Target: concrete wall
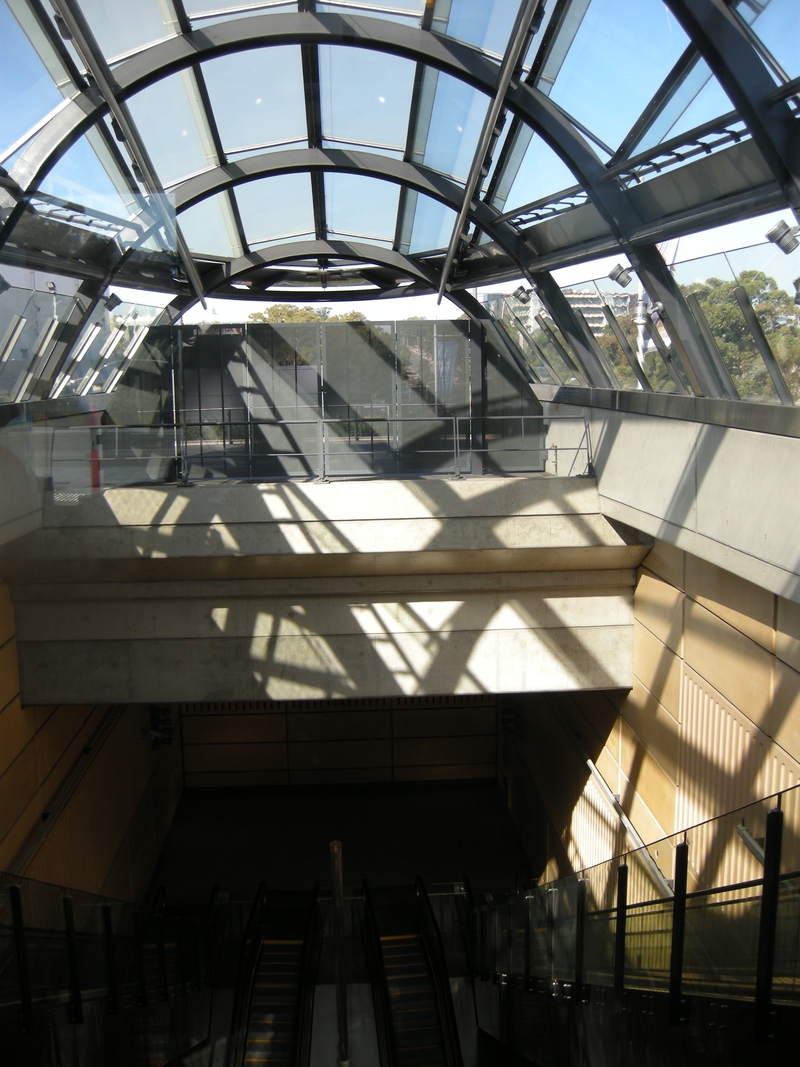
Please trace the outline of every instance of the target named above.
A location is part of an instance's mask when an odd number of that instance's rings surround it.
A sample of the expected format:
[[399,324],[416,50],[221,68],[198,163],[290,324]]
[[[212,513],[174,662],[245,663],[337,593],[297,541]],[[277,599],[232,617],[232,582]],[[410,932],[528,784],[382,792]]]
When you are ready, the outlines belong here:
[[621,411],[549,404],[545,410],[564,415],[584,415],[590,422],[602,514],[678,547],[771,592],[800,603],[800,451],[800,438]]
[[15,545],[2,563],[12,578],[19,627],[22,694],[30,702],[150,701],[189,702],[409,696],[604,687],[631,684],[633,570],[648,547],[617,532],[600,514],[595,482],[576,478],[486,478],[462,481],[350,482],[111,490],[67,507],[50,506],[45,530]]
[[[611,808],[586,770],[584,754],[592,759],[645,842],[650,842],[800,783],[800,608],[795,604],[664,542],[657,542],[639,570],[634,603],[634,679],[630,693],[562,694],[523,698],[516,736],[506,737],[503,758],[508,778],[509,803],[530,851],[548,873],[586,867],[630,847]],[[787,848],[796,849],[800,833],[800,805],[794,793],[785,799]],[[552,828],[546,847],[536,829],[545,813]],[[671,877],[671,860],[665,861],[665,876]]]

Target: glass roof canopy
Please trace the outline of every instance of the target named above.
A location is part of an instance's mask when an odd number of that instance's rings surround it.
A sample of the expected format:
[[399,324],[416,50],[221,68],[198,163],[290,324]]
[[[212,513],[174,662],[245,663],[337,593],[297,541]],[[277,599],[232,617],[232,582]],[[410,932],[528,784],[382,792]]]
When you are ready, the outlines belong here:
[[[183,305],[209,294],[271,299],[332,300],[444,291],[475,315],[467,290],[502,278],[527,278],[546,303],[549,270],[617,251],[635,266],[652,300],[663,302],[670,278],[654,242],[787,204],[800,210],[800,168],[791,148],[799,123],[800,10],[794,0],[471,0],[263,0],[0,0],[3,59],[0,82],[7,105],[0,114],[0,262],[69,274],[101,292],[110,282],[175,292]],[[732,29],[720,46],[720,19]],[[699,387],[714,396],[712,377]]]

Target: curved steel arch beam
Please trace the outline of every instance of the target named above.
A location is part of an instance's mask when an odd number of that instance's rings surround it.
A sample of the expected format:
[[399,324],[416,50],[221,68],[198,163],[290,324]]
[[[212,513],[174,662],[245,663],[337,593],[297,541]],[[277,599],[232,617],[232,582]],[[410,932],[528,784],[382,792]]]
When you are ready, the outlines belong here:
[[747,125],[754,139],[800,222],[800,127],[786,99],[775,100],[777,88],[764,63],[731,10],[720,0],[664,0],[667,6],[696,46]]
[[[267,152],[203,172],[184,181],[170,191],[178,213],[210,196],[247,182],[282,174],[311,171],[336,171],[372,177],[410,188],[457,211],[461,206],[463,191],[456,183],[428,168],[375,153],[335,149],[291,149],[277,152]],[[532,249],[510,224],[499,219],[497,211],[484,201],[476,201],[470,216],[524,271],[530,269]]]
[[[289,44],[335,44],[387,52],[431,66],[491,96],[497,89],[499,66],[475,47],[388,20],[307,12],[295,14],[270,14],[234,20],[175,37],[153,45],[113,68],[120,98],[126,98],[166,76],[205,60],[249,49]],[[623,190],[607,172],[588,142],[542,92],[522,82],[506,96],[508,107],[537,131],[575,174],[618,239],[625,244],[626,234],[642,222]],[[44,127],[12,169],[13,177],[23,189],[30,189],[78,137],[106,112],[105,104],[89,91],[79,95]]]

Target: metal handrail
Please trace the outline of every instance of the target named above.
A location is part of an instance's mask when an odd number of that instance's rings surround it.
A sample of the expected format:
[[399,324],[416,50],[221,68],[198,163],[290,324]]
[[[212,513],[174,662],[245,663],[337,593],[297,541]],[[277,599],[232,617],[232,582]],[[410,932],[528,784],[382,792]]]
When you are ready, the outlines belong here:
[[372,991],[380,1067],[395,1067],[397,1060],[396,1042],[392,1024],[388,984],[382,958],[380,938],[368,883],[365,878],[362,884],[364,903],[364,915],[363,938]]
[[248,1016],[253,987],[261,945],[266,906],[267,885],[262,881],[258,888],[243,937],[237,974],[237,980],[232,1013],[230,1033],[226,1048],[225,1067],[241,1067],[244,1057]]
[[422,878],[418,875],[416,879],[416,889],[421,935],[432,973],[444,1044],[446,1067],[463,1067],[463,1062],[449,981],[449,977],[445,953],[440,931]]
[[297,1021],[296,1028],[293,1067],[310,1067],[313,1009],[316,979],[323,940],[323,925],[320,919],[319,898],[321,884],[317,881],[314,886],[313,895],[303,949],[301,964],[296,1017]]

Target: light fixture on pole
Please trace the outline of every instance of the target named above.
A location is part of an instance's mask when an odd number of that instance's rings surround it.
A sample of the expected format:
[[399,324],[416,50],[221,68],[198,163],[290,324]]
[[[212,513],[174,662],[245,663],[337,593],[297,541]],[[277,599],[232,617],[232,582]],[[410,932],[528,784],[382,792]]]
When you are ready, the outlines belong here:
[[616,264],[608,274],[609,279],[617,283],[623,287],[627,287],[632,282],[632,275],[630,269],[621,264]]
[[795,305],[800,306],[800,277],[792,281],[795,289],[794,301]]
[[105,304],[106,310],[110,312],[120,305],[122,302],[121,298],[117,295],[112,293],[105,300]]
[[797,236],[800,232],[800,226],[790,226],[783,220],[779,220],[765,235],[767,239],[778,246],[784,254],[789,254],[799,247],[800,243]]
[[527,305],[530,301],[531,291],[524,288],[524,286],[521,286],[516,289],[512,295],[516,299],[520,302]]

